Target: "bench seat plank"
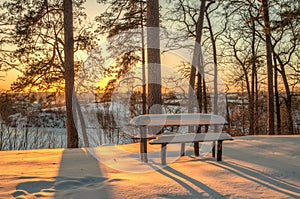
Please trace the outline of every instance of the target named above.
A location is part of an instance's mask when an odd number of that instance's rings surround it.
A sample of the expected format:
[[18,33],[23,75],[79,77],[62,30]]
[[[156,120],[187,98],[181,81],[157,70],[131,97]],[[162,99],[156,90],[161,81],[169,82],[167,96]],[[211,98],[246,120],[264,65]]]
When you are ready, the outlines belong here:
[[233,140],[233,139],[229,134],[225,133],[190,133],[186,134],[181,134],[173,135],[161,136],[151,141],[150,144],[167,144],[184,143],[188,143],[205,142],[209,141],[228,140]]

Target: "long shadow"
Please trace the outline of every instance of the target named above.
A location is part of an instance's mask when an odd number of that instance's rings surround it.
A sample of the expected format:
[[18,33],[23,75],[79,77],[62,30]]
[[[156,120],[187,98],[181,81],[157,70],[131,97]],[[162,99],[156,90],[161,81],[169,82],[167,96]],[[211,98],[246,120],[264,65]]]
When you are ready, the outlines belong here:
[[73,198],[106,199],[113,198],[112,193],[106,183],[108,180],[102,171],[98,161],[94,159],[91,155],[82,149],[65,149],[62,154],[59,171],[57,176],[51,179],[47,178],[42,179],[38,176],[23,176],[19,178],[27,181],[19,183],[16,187],[16,191],[11,194],[14,198],[26,197],[31,196],[38,197],[43,197],[50,194],[54,194],[54,198],[57,199]]
[[298,185],[292,183],[284,180],[282,179],[277,178],[274,176],[272,176],[259,170],[249,167],[233,162],[229,162],[227,163],[232,164],[246,169],[254,172],[266,177],[266,178],[270,178],[272,180],[277,181],[281,183],[295,188],[300,190],[300,184]]
[[[191,195],[187,197],[190,198],[227,198],[215,190],[204,184],[172,168],[168,166],[167,166],[162,169],[157,167],[153,164],[151,165],[150,165],[155,171],[173,180],[190,192]],[[182,180],[183,179],[191,183],[197,187],[203,190],[203,192],[200,192],[195,189]],[[163,197],[170,198],[168,194],[166,193],[167,194]],[[176,198],[176,197],[177,196],[173,197]]]
[[56,177],[54,186],[55,190],[55,199],[70,198],[95,198],[99,199],[103,198],[113,198],[108,186],[106,184],[107,178],[105,177],[97,160],[96,160],[86,151],[82,149],[65,149],[62,155],[58,176]]
[[[268,153],[269,152],[273,150],[269,147],[272,147],[272,144],[267,146],[262,144],[263,145],[250,144],[250,145],[244,148],[244,150],[240,150],[237,148],[233,148],[229,145],[225,145],[224,150],[224,154],[228,157],[239,160],[240,159],[245,160],[248,162],[262,166],[267,168],[271,168],[279,170],[283,169],[281,165],[277,163],[283,161],[282,156]],[[298,171],[299,169],[299,164],[295,163],[294,161],[290,162],[289,163],[290,157],[286,156],[284,161],[288,161],[286,165],[284,165],[284,169],[288,171]],[[286,147],[293,144],[287,143],[283,139],[283,143],[286,143]],[[295,176],[291,176],[294,180],[298,180],[296,174]],[[296,157],[298,157],[297,150],[299,149],[295,149]],[[273,146],[277,145],[274,142]],[[279,139],[275,137],[274,137],[273,139]],[[262,139],[264,138],[260,138],[258,139]],[[244,158],[247,157],[247,159]]]
[[240,165],[230,162],[217,162],[219,163],[211,162],[207,162],[207,163],[223,169],[228,171],[238,176],[254,182],[259,184],[267,188],[286,195],[292,198],[300,198],[300,186],[297,186],[279,179],[271,176],[262,172]]

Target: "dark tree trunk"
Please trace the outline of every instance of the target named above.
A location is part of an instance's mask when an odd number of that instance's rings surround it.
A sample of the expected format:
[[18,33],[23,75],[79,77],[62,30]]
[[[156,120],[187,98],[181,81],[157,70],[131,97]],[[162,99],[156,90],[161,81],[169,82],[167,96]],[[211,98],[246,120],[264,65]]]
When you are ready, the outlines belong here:
[[252,55],[251,60],[252,67],[251,76],[251,88],[249,94],[249,131],[249,135],[254,135],[255,124],[254,107],[255,103],[254,105],[255,86],[256,67],[256,52],[255,48],[256,38],[256,32],[255,21],[251,15],[252,29],[252,36],[251,51]]
[[[206,6],[206,0],[202,0],[201,3],[200,7],[200,11],[196,26],[196,38],[194,48],[193,56],[192,65],[190,73],[189,87],[188,96],[189,99],[188,112],[194,112],[194,105],[195,107],[194,98],[194,91],[196,75],[196,69],[198,69],[198,73],[201,73],[202,79],[204,79],[204,70],[203,66],[200,66],[200,60],[202,55],[201,46],[201,41],[203,25],[204,17]],[[204,92],[205,87],[202,87]],[[202,85],[198,85],[198,87],[200,86]]]
[[142,47],[141,51],[142,55],[142,113],[145,114],[147,113],[147,105],[146,88],[146,78],[145,61],[145,43],[144,36],[145,36],[144,32],[144,28],[143,11],[142,13],[143,7],[143,3],[141,0],[140,4],[141,8],[140,18],[141,17],[140,21],[141,29]]
[[[242,91],[241,96],[242,94],[241,98],[242,102],[242,132],[245,136],[246,135],[245,126],[245,110],[244,95],[244,85],[242,81]],[[248,74],[246,72],[246,83],[248,83],[248,77],[247,79]],[[248,89],[247,90],[248,92]]]
[[258,134],[260,132],[259,125],[259,116],[260,118],[259,111],[259,94],[258,83],[258,79],[257,70],[255,70],[255,126],[254,124],[255,130],[255,134]]
[[208,25],[208,29],[209,29],[210,36],[213,52],[214,70],[214,91],[213,106],[213,110],[214,114],[218,114],[218,72],[217,51],[216,40],[213,31],[211,22],[207,11],[206,13],[206,17]]
[[231,120],[230,116],[231,118],[230,113],[228,102],[228,93],[225,93],[226,107],[226,119],[228,123],[227,131],[226,131],[229,135],[231,132]]
[[63,0],[64,20],[64,39],[65,37],[64,52],[65,59],[64,66],[65,70],[64,74],[65,80],[65,93],[66,109],[66,113],[67,121],[66,119],[67,135],[67,148],[78,148],[79,145],[78,140],[78,133],[75,125],[73,113],[73,105],[74,83],[74,49],[73,26],[73,17],[72,4],[72,0]]
[[292,109],[292,94],[289,87],[288,80],[286,74],[284,65],[281,59],[279,59],[278,53],[277,56],[279,63],[281,71],[281,74],[285,89],[286,93],[286,97],[285,102],[287,110],[287,114],[288,126],[288,134],[293,134],[294,132],[293,124]]
[[263,17],[265,26],[264,25],[265,39],[266,50],[267,70],[267,79],[268,89],[267,96],[268,104],[267,102],[268,114],[268,133],[269,135],[273,135],[275,134],[274,121],[274,99],[273,82],[273,78],[272,57],[272,49],[271,36],[271,32],[269,16],[269,9],[268,0],[262,0],[263,13]]
[[[80,122],[80,124],[82,135],[84,147],[88,147],[90,146],[89,141],[89,140],[86,129],[86,125],[85,121],[84,116],[82,113],[82,111],[80,105],[76,96],[74,96],[73,101],[73,106],[76,106],[76,111],[78,115],[78,118]],[[75,118],[74,118],[75,120],[77,119]]]
[[288,95],[286,101],[287,112],[288,128],[288,134],[294,134],[293,120],[292,113],[292,95]]
[[201,73],[198,73],[197,80],[197,99],[199,108],[199,112],[202,113],[203,111],[203,91],[202,78],[203,80]]
[[161,103],[162,105],[161,86],[161,76],[160,55],[160,51],[159,28],[159,0],[147,0],[147,42],[148,46],[147,48],[148,54],[147,52],[148,62],[148,107],[149,113],[162,113]]
[[281,129],[281,118],[280,103],[278,87],[278,68],[276,58],[277,57],[273,56],[274,62],[274,73],[275,71],[274,77],[274,81],[275,97],[275,104],[276,114],[276,118],[277,126],[276,124],[277,130],[277,134],[282,134]]
[[293,124],[292,109],[292,93],[291,93],[288,81],[286,74],[286,73],[283,61],[281,60],[279,54],[275,52],[273,52],[276,57],[277,62],[278,61],[280,68],[280,72],[285,89],[286,93],[285,103],[287,111],[288,128],[288,134],[293,134],[294,132]]
[[[147,0],[147,47],[148,69],[148,113],[152,114],[155,113],[157,114],[162,113],[162,109],[161,104],[162,106],[161,82],[160,49],[159,24],[159,0]],[[141,160],[146,162],[148,161],[147,154],[147,137],[146,139],[147,132],[144,128],[141,132],[141,148],[140,146]],[[149,128],[147,133],[153,134],[158,134],[161,130],[158,128]]]

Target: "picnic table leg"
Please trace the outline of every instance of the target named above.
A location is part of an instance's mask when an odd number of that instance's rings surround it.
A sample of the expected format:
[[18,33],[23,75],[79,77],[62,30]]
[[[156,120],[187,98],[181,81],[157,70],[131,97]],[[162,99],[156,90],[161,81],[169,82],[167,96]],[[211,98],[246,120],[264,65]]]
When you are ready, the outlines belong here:
[[161,163],[162,165],[166,165],[166,156],[167,144],[161,144]]
[[222,161],[222,140],[218,140],[217,149],[217,161]]
[[196,142],[194,144],[194,154],[197,158],[199,155],[199,144],[200,143]]
[[216,146],[215,148],[216,144],[216,141],[213,141],[212,144],[212,157],[215,158]]
[[148,162],[147,155],[147,139],[143,138],[141,138],[141,142],[140,145],[141,149],[140,150],[141,156],[141,160],[144,162]]
[[180,154],[181,156],[185,156],[185,143],[182,143],[181,146],[181,150]]
[[141,127],[140,130],[141,135],[140,150],[141,160],[144,162],[148,162],[147,153],[147,136],[146,136],[147,134],[146,129],[145,127]]

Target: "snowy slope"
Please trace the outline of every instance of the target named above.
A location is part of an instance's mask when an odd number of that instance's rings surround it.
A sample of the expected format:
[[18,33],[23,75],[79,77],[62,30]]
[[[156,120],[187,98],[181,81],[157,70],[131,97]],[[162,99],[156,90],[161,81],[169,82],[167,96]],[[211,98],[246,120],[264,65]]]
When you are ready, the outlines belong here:
[[[191,155],[180,158],[171,163],[173,153],[169,154],[168,160],[170,164],[166,167],[162,167],[159,163],[159,157],[152,157],[149,164],[141,163],[138,159],[139,144],[135,144],[112,146],[112,145],[86,149],[75,149],[71,150],[59,149],[23,151],[10,151],[0,152],[1,159],[0,170],[0,198],[180,198],[300,198],[300,136],[255,136],[237,138],[233,141],[224,142],[223,162],[217,162],[209,156],[196,158]],[[155,147],[151,146],[149,151],[159,151],[159,146]],[[167,150],[175,153],[176,147],[175,145]],[[190,148],[187,153],[193,154]],[[95,157],[101,161],[99,163]]]

